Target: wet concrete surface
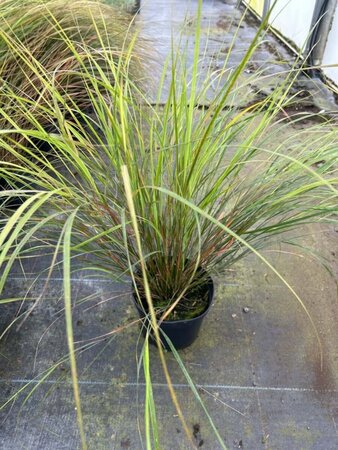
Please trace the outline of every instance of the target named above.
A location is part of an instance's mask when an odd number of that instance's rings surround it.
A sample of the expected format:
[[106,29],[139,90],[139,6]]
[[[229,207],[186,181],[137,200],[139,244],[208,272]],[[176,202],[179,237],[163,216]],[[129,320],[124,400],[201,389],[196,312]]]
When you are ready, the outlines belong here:
[[[323,353],[323,369],[320,363],[320,350],[312,327],[304,312],[288,289],[255,258],[249,257],[217,280],[215,304],[202,327],[199,338],[191,347],[179,353],[228,448],[267,449],[335,449],[337,444],[338,402],[337,301],[335,280],[316,264],[298,255],[290,255],[291,249],[284,245],[281,253],[271,252],[269,258],[301,296],[313,317],[320,334]],[[88,346],[77,357],[84,417],[89,448],[123,448],[142,449],[139,433],[144,429],[144,377],[137,370],[137,345],[140,335],[128,285],[86,279],[79,276],[73,283],[75,339],[79,346]],[[76,449],[79,445],[69,369],[63,310],[62,281],[54,276],[33,314],[18,329],[14,326],[0,344],[1,370],[1,404],[32,380],[15,402],[1,411],[0,449]],[[162,449],[190,449],[169,397],[156,349],[151,347],[151,365],[155,400],[157,405]],[[211,428],[172,355],[168,353],[166,359],[189,425],[195,432],[197,445],[210,450],[220,448]],[[36,276],[26,272],[26,280],[14,276],[7,289],[8,296],[27,292]],[[30,389],[36,388],[36,381],[55,364],[59,365],[27,399]],[[44,281],[40,279],[30,291],[35,298],[43,290]],[[108,334],[123,327],[124,331]]]
[[[257,19],[243,7],[235,8],[237,0],[208,0],[203,2],[201,25],[200,55],[201,59],[199,70],[201,80],[210,77],[215,80],[206,94],[206,98],[201,102],[206,104],[222,91],[230,73],[238,66],[256,33],[259,25]],[[227,105],[245,106],[267,96],[286,79],[288,71],[292,68],[298,73],[296,82],[290,92],[290,96],[294,94],[303,107],[315,106],[319,110],[334,114],[338,114],[338,107],[333,93],[318,79],[312,79],[299,69],[302,61],[296,63],[294,54],[269,31],[263,38],[239,79],[240,90],[236,92],[235,98],[229,97]],[[194,24],[196,20],[197,0],[185,1],[175,0],[167,1],[163,0],[151,1],[144,0],[138,21],[142,30],[141,34],[156,44],[152,47],[155,52],[155,63],[152,73],[154,88],[150,95],[155,102],[157,98],[157,82],[160,78],[161,70],[170,52],[172,37],[177,46],[182,42],[181,53],[186,46],[187,62],[192,64],[194,41]],[[168,75],[161,100],[165,101],[168,91],[169,79]]]
[[[331,275],[318,262],[291,246],[279,244],[264,253],[301,297],[316,325],[320,338],[319,345],[309,319],[290,291],[257,258],[250,256],[217,279],[215,304],[204,322],[199,338],[191,347],[179,353],[228,448],[286,450],[333,450],[338,447],[338,305],[337,292],[338,270],[338,229],[322,225],[301,230],[304,245],[311,244],[327,257]],[[0,450],[52,450],[80,448],[70,375],[64,319],[61,270],[55,270],[45,290],[45,275],[40,273],[48,266],[49,257],[41,257],[16,266],[6,287],[5,298],[27,296],[21,313],[32,305],[31,299],[41,296],[41,300],[24,322],[16,322],[0,342],[0,403],[4,404],[22,388],[16,399],[0,411]],[[143,449],[145,445],[140,436],[144,436],[144,379],[142,370],[138,374],[137,359],[142,341],[128,284],[117,284],[76,272],[73,279],[73,321],[77,346],[82,348],[77,357],[84,421],[89,449]],[[158,416],[161,448],[168,450],[193,448],[186,438],[169,396],[156,349],[151,347],[151,370]],[[172,378],[196,447],[208,450],[216,450],[221,448],[206,417],[172,355],[168,352],[167,360]],[[146,21],[148,37],[157,35],[156,46],[164,58],[172,26],[181,27],[188,2],[165,2],[143,2],[143,9],[139,19]],[[235,2],[205,1],[203,5],[205,22],[220,21],[232,14],[238,16],[233,8]],[[18,312],[18,305],[3,307],[0,317],[0,329]],[[249,19],[246,39],[240,44],[244,47],[255,30],[256,24]],[[272,36],[271,41],[281,55],[289,54]],[[37,382],[52,366],[56,367],[38,387]],[[256,62],[271,67],[264,53]],[[223,24],[218,33],[223,44]],[[310,89],[312,98],[320,96]],[[190,2],[191,8],[195,8],[197,2]],[[323,95],[318,101],[327,102]]]

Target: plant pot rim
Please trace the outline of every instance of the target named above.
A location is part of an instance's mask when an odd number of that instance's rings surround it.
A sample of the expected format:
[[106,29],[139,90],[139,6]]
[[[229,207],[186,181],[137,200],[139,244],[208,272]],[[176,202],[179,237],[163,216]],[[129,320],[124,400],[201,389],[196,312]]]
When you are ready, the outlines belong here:
[[[208,273],[208,277],[206,283],[208,286],[208,304],[204,312],[195,317],[186,319],[172,320],[165,320],[161,322],[161,326],[168,324],[182,324],[187,322],[191,323],[204,317],[210,310],[210,309],[214,304],[214,282],[211,276]],[[145,315],[145,310],[140,307],[137,295],[136,296],[134,285],[133,288],[133,301],[140,315]],[[150,313],[146,313],[147,315]],[[156,321],[159,322],[159,320]],[[146,303],[146,298],[145,301]]]

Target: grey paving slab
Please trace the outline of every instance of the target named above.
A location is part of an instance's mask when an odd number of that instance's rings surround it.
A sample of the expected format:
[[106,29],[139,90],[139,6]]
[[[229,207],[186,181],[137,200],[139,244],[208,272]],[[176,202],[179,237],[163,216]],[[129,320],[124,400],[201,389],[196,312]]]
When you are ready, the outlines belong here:
[[[4,425],[12,429],[12,433],[2,434],[0,440],[3,449],[34,449],[38,448],[59,449],[78,449],[78,436],[75,413],[72,401],[72,390],[70,386],[59,383],[54,385],[50,384],[42,386],[24,406],[14,405]],[[108,449],[115,448],[141,449],[143,445],[139,433],[144,431],[142,398],[144,394],[144,388],[139,386],[104,384],[93,384],[81,385],[82,403],[85,424],[88,431],[88,448]],[[261,437],[260,424],[255,414],[257,403],[254,393],[249,392],[200,392],[207,407],[213,410],[213,419],[218,428],[223,439],[231,446],[253,448],[258,445]],[[181,424],[171,403],[166,387],[154,386],[154,396],[162,400],[158,405],[159,430],[163,448],[187,449],[191,447],[184,434]],[[197,447],[215,449],[220,447],[202,411],[194,407],[194,412],[189,417],[187,423],[193,434]],[[177,388],[178,399],[182,402],[184,413],[190,411],[194,401],[193,395],[187,387]],[[137,405],[137,398],[141,399]]]
[[[249,258],[224,276],[219,279],[215,305],[205,322],[199,338],[194,345],[179,353],[229,448],[274,448],[334,449],[337,441],[336,431],[338,388],[335,351],[325,352],[325,366],[322,372],[318,366],[318,348],[309,322],[285,288],[254,258]],[[78,279],[73,285],[75,339],[78,346],[96,344],[77,356],[82,398],[89,448],[142,448],[139,432],[144,426],[144,380],[142,374],[138,375],[136,359],[139,328],[127,286]],[[30,385],[13,405],[4,409],[1,414],[3,448],[11,450],[16,448],[41,449],[75,448],[79,446],[68,362],[64,360],[50,375],[46,383],[38,387],[25,404]],[[1,402],[5,401],[15,392],[67,354],[62,298],[62,280],[54,279],[47,288],[43,300],[18,330],[13,329],[0,344]],[[189,448],[170,400],[155,347],[151,347],[151,370],[163,449]],[[189,423],[193,430],[195,425],[198,444],[203,440],[203,448],[216,449],[220,447],[172,355],[167,353],[167,362]],[[322,309],[331,301],[334,290],[324,271],[317,275],[328,287],[318,307]],[[317,279],[309,283],[308,306],[317,298]],[[16,278],[7,289],[26,291],[29,280],[19,283]],[[303,282],[302,277],[306,271],[298,270],[294,277],[300,287]],[[108,334],[127,323],[133,324],[115,335]],[[319,324],[321,330],[327,328],[332,316]],[[35,286],[36,293],[44,286],[41,282]],[[285,268],[285,261],[279,260],[280,265]],[[327,366],[331,367],[330,376],[326,370]],[[305,267],[312,267],[307,261]]]
[[[92,341],[97,342],[95,347],[86,351],[81,368],[88,379],[96,377],[99,370],[103,380],[113,376],[123,379],[135,380],[136,363],[123,355],[135,354],[137,342],[140,333],[137,314],[133,306],[128,286],[116,285],[112,283],[86,282],[81,279],[73,281],[73,298],[77,305],[73,310],[75,329],[75,339],[85,345]],[[241,382],[245,384],[251,383],[251,370],[246,349],[247,341],[242,325],[232,318],[233,311],[237,311],[241,300],[233,286],[219,286],[220,295],[227,296],[227,309],[222,302],[216,302],[203,326],[204,331],[202,337],[188,349],[181,351],[188,367],[198,383],[207,383],[210,379],[210,372],[213,372],[213,384],[231,384]],[[43,296],[30,315],[18,329],[14,326],[3,342],[3,357],[8,357],[5,370],[8,377],[31,377],[46,369],[65,354],[67,348],[64,327],[62,281],[53,279],[45,290],[44,282],[36,283],[31,293],[32,298],[39,297],[43,291]],[[30,286],[31,280],[24,281],[12,280],[5,294],[10,297],[21,288],[23,296]],[[155,346],[150,348],[154,361],[154,373],[153,377],[155,382],[164,382]],[[168,354],[168,366],[176,367],[176,363],[172,355]],[[132,324],[120,333],[108,335],[128,323]],[[218,360],[214,360],[214,348],[219,348]],[[226,380],[221,369],[227,363]],[[182,375],[176,382],[184,382]],[[32,354],[36,354],[36,360],[32,361]],[[26,309],[32,306],[27,300]],[[102,356],[98,355],[98,348],[102,351]],[[22,374],[22,365],[26,370]],[[22,363],[17,365],[17,358]],[[79,361],[80,365],[82,361],[81,355]]]
[[[208,72],[215,79],[203,103],[208,103],[217,93],[221,93],[226,83],[229,72],[238,66],[256,33],[258,26],[258,22],[244,7],[236,8],[237,0],[208,0],[203,2],[201,26],[201,63],[199,69],[201,81],[205,78]],[[150,90],[149,95],[155,102],[157,98],[157,82],[160,78],[161,70],[166,59],[170,53],[172,37],[177,44],[181,39],[187,49],[187,67],[192,66],[194,39],[194,23],[196,19],[197,0],[184,1],[178,0],[167,1],[163,0],[149,1],[143,1],[141,12],[138,18],[138,22],[141,26],[141,35],[151,42],[155,42],[154,51],[154,57],[155,63],[151,69],[153,84],[154,88]],[[287,72],[295,62],[295,55],[287,48],[272,34],[268,33],[257,48],[239,80],[240,90],[233,96],[229,96],[227,104],[242,107],[270,94],[285,79]],[[296,82],[289,95],[296,95],[298,101],[303,107],[309,107],[314,105],[321,110],[336,113],[338,109],[333,93],[318,79],[314,80],[300,72]],[[161,101],[165,101],[168,93],[170,76],[167,76]],[[225,69],[224,74],[220,76],[221,69]]]
[[[337,447],[337,431],[335,421],[337,417],[336,413],[332,414],[323,401],[323,394],[319,395],[313,392],[298,392],[259,391],[259,401],[262,427],[264,431],[262,439],[262,447],[276,450],[293,449],[315,450],[334,449]],[[337,399],[330,394],[332,400],[337,408]],[[310,411],[307,405],[312,404]]]

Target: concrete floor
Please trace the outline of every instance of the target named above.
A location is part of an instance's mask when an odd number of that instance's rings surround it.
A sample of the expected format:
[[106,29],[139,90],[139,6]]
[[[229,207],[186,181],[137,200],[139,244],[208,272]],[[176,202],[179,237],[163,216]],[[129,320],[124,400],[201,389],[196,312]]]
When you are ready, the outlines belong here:
[[[198,340],[180,354],[228,448],[287,450],[333,450],[338,448],[338,320],[337,282],[338,228],[318,226],[301,230],[306,235],[304,239],[327,257],[332,275],[310,258],[306,258],[288,245],[278,245],[264,253],[299,294],[309,310],[320,333],[324,362],[321,369],[320,350],[310,322],[293,296],[271,272],[255,258],[250,256],[218,279],[215,303],[203,326]],[[36,279],[36,275],[49,264],[47,258],[40,258],[22,268],[17,266],[13,271],[5,293],[6,297],[22,295],[27,292],[27,302],[43,293],[41,301],[26,321],[19,327],[13,327],[0,343],[0,401],[3,405],[13,394],[26,386],[15,402],[0,411],[0,449],[9,450],[72,450],[80,447],[70,377],[64,321],[61,274],[56,272],[44,292],[44,278]],[[137,325],[125,326],[138,318],[131,301],[129,286],[88,278],[80,271],[74,278],[73,285],[75,340],[87,348],[78,355],[79,373],[84,419],[89,449],[142,449],[144,381],[142,372],[138,375],[136,358],[139,329]],[[170,399],[155,348],[151,348],[151,368],[160,429],[161,447],[166,450],[191,449]],[[146,23],[148,37],[153,36],[160,55],[165,56],[172,25],[180,29],[189,3],[191,15],[197,2],[173,1],[144,2],[140,19]],[[167,360],[187,422],[193,432],[196,446],[208,450],[221,449],[209,424],[172,355],[168,353]],[[220,46],[224,45],[224,27],[216,24],[228,21],[231,13],[235,23],[240,13],[234,11],[234,1],[205,1],[203,15],[206,27],[213,30],[208,40],[217,44],[207,51],[219,53]],[[292,57],[272,36],[268,45],[254,62],[274,71]],[[335,108],[331,96],[319,94],[317,85],[303,78],[299,82],[306,85],[309,94],[301,108],[317,108],[312,99],[331,110]],[[254,33],[256,24],[251,19],[244,23],[242,42],[243,49]],[[3,307],[0,319],[1,326],[14,316],[13,307]],[[35,390],[40,375],[63,359],[45,381]],[[99,338],[122,326],[126,328],[121,332]],[[260,94],[254,88],[250,100]],[[279,51],[280,57],[277,64],[275,48]]]
[[[229,70],[233,70],[241,61],[257,31],[258,22],[250,13],[246,13],[244,21],[241,21],[245,10],[235,8],[237,0],[203,0],[203,6],[201,24],[201,41],[200,45],[201,63],[199,70],[203,80],[203,74],[209,74],[209,78],[214,78],[224,66]],[[157,97],[157,87],[163,65],[170,52],[172,36],[177,43],[183,35],[182,41],[187,48],[187,60],[193,59],[194,37],[194,21],[197,9],[197,0],[160,0],[152,1],[143,0],[139,22],[142,27],[142,35],[150,40],[155,56],[156,63],[151,71],[151,77],[154,81],[154,90],[150,94],[155,101]],[[246,85],[236,92],[235,98],[228,98],[228,104],[234,104],[239,107],[248,105],[271,93],[284,79],[295,60],[294,55],[270,32],[261,42],[240,78],[238,84]],[[301,100],[303,107],[313,107],[326,112],[338,113],[338,107],[333,94],[325,85],[318,80],[313,80],[299,72],[296,82],[290,93]],[[209,95],[205,96],[208,104],[208,97],[213,98],[217,92],[221,92],[224,85],[221,80],[212,84]],[[166,95],[166,88],[164,90],[162,101]],[[227,71],[225,71],[224,82],[226,82]],[[256,77],[260,73],[260,80]]]

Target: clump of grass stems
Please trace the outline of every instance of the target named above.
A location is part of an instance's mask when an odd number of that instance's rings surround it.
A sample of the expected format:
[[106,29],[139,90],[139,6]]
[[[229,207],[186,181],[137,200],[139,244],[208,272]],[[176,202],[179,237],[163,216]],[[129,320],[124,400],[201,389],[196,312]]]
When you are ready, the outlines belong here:
[[[30,65],[46,95],[44,103],[35,105],[36,113],[32,114],[30,100],[15,93],[13,107],[17,113],[9,128],[0,130],[0,147],[15,157],[18,162],[0,166],[0,172],[15,184],[20,182],[24,188],[2,193],[4,222],[0,242],[2,273],[0,289],[4,286],[15,259],[29,257],[45,248],[51,252],[64,248],[68,312],[67,322],[70,329],[70,261],[83,258],[85,262],[82,267],[111,278],[130,276],[141,297],[146,296],[150,308],[153,326],[156,331],[155,309],[160,309],[165,319],[167,312],[183,302],[187,292],[205,281],[196,276],[200,267],[210,272],[224,270],[250,252],[255,253],[274,270],[260,252],[276,236],[310,223],[335,221],[338,207],[337,144],[337,128],[328,119],[308,128],[305,132],[292,129],[291,124],[301,120],[302,116],[280,118],[280,112],[293,104],[290,88],[299,71],[295,67],[276,90],[263,100],[240,111],[228,100],[239,95],[244,86],[239,84],[239,78],[259,43],[260,29],[239,66],[232,71],[225,68],[220,75],[227,78],[221,94],[217,93],[206,108],[201,108],[210,92],[211,80],[200,75],[199,28],[197,24],[194,65],[188,69],[186,55],[172,54],[169,94],[164,104],[158,107],[151,104],[125,70],[132,52],[126,52],[123,64],[116,66],[114,55],[106,49],[100,55],[109,71],[102,71],[94,50],[84,47],[85,57],[79,58],[78,49],[66,42],[79,63],[91,109],[91,114],[73,98],[63,96],[55,82],[55,73],[42,69],[35,54],[30,56]],[[16,213],[6,211],[6,200],[19,194],[28,199]],[[35,143],[36,139],[49,144],[53,158],[48,160]],[[54,123],[54,132],[46,131],[45,120]],[[16,118],[20,115],[28,122],[24,129]],[[75,368],[74,347],[70,339],[70,348]],[[159,99],[163,90],[164,76],[159,89]],[[13,137],[13,131],[22,138],[19,142]],[[198,20],[202,16],[199,2]]]

